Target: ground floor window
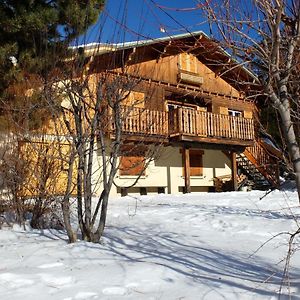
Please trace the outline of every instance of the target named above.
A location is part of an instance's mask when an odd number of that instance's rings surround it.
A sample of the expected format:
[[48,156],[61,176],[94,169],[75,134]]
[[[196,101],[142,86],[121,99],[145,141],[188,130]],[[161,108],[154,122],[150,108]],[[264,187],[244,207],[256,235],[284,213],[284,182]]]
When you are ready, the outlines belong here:
[[[189,162],[190,176],[203,176],[203,159],[204,151],[199,149],[189,149]],[[184,165],[185,167],[184,155],[183,157],[183,177],[184,175]]]
[[190,175],[193,176],[203,176],[203,153],[205,153],[201,150],[190,150]]
[[146,150],[144,147],[130,146],[123,146],[121,150],[121,153],[119,167],[119,175],[122,176],[136,176],[145,175],[145,154]]

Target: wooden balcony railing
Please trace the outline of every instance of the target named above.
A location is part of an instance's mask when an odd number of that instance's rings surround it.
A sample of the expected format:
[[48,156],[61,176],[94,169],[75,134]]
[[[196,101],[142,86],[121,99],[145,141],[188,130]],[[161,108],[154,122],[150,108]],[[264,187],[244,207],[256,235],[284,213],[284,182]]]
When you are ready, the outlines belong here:
[[[165,137],[179,135],[186,135],[200,137],[227,139],[250,141],[254,140],[254,133],[253,120],[240,117],[233,117],[224,115],[179,108],[169,112],[161,111],[157,111],[141,108],[135,108],[128,106],[123,106],[121,114],[122,118],[122,132],[129,135],[153,135]],[[116,127],[115,123],[111,122],[111,129],[113,133]]]
[[[141,108],[136,108],[128,106],[122,106],[121,111],[122,121],[121,119],[122,127],[122,133],[130,135],[147,135],[167,137],[168,135],[168,113],[164,111],[157,111]],[[112,122],[111,128],[114,133],[116,127],[115,122]]]
[[169,113],[169,134],[181,134],[186,135],[207,137],[220,138],[224,138],[249,141],[254,139],[254,129],[253,120],[240,117],[235,117],[207,112],[198,111],[190,109],[185,109],[179,108]]

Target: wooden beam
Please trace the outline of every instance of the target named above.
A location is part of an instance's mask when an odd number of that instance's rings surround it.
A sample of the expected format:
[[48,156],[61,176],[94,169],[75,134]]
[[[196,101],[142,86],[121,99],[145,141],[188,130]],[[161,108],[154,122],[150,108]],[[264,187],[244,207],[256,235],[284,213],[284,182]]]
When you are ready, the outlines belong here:
[[198,142],[214,144],[219,144],[232,145],[244,147],[250,147],[254,145],[254,141],[250,140],[249,141],[233,139],[225,138],[220,138],[204,137],[188,135],[180,134],[176,135],[174,134],[171,138],[170,136],[171,141],[174,140],[188,142]]
[[190,161],[189,148],[185,147],[184,146],[183,153],[184,170],[185,186],[185,193],[191,193],[190,176]]
[[125,66],[132,61],[133,57],[136,52],[136,47],[132,48],[132,51],[129,53],[127,61],[125,62]]
[[237,165],[236,156],[236,152],[232,151],[231,151],[230,155],[231,157],[231,161],[232,177],[232,189],[233,191],[237,191],[238,187],[237,176],[238,175],[237,172]]
[[245,151],[245,147],[243,146],[239,146],[220,144],[214,144],[198,142],[186,142],[178,141],[174,141],[165,145],[176,147],[181,147],[181,149],[183,145],[187,146],[188,148],[199,149],[206,149],[215,150],[228,151],[228,157],[230,160],[230,151],[234,151],[237,153],[241,153]]

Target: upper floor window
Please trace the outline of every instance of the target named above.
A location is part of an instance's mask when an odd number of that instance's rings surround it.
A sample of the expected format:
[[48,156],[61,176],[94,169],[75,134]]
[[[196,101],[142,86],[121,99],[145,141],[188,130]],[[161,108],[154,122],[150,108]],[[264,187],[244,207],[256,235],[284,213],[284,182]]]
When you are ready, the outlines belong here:
[[167,109],[168,111],[172,111],[178,108],[182,108],[186,109],[195,110],[197,108],[196,105],[192,105],[179,103],[173,103],[168,102],[167,105]]
[[228,114],[229,116],[238,117],[242,117],[242,112],[240,111],[232,110],[228,109]]

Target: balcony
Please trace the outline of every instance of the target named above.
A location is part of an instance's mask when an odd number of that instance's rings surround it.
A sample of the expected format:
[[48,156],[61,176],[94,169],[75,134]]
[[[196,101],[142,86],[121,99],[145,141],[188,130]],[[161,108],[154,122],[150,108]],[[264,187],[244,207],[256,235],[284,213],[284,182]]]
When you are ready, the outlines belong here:
[[[122,124],[122,131],[123,135],[130,136],[140,136],[155,137],[168,138],[168,112],[162,111],[157,111],[141,108],[132,107],[128,106],[124,106],[121,108]],[[112,132],[114,132],[116,128],[116,124],[112,121],[111,128]]]
[[[149,109],[126,107],[122,107],[122,130],[124,135],[129,136],[158,137],[172,140],[211,143],[227,144],[247,146],[252,145],[254,138],[254,129],[253,120],[241,117],[234,117],[226,115],[217,114],[189,109],[178,108],[170,112],[147,110]],[[116,127],[115,123],[112,123],[111,129],[113,134]]]
[[170,112],[169,113],[169,134],[171,138],[177,137],[179,140],[194,141],[213,143],[244,145],[248,145],[252,143],[254,139],[254,127],[253,120],[241,117],[233,117],[231,116],[187,109],[179,108]]

